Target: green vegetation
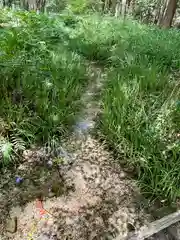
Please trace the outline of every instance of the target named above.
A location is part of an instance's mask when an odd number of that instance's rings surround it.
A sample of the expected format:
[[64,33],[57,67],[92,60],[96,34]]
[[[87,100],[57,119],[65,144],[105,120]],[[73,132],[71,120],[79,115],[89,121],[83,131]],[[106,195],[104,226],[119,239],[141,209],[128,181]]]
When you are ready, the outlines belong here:
[[[22,12],[7,12],[3,10],[1,16],[1,22],[7,22],[8,26],[0,28],[0,43],[1,47],[0,60],[1,88],[0,92],[1,122],[0,135],[4,164],[10,162],[12,152],[17,149],[16,153],[31,144],[38,143],[44,143],[63,136],[74,122],[75,117],[80,108],[79,99],[88,81],[84,58],[97,61],[101,64],[106,66],[107,72],[107,79],[102,94],[102,112],[99,127],[109,144],[114,150],[119,160],[135,167],[137,176],[143,192],[151,196],[172,200],[180,196],[179,186],[180,182],[180,93],[179,86],[180,48],[180,33],[176,30],[161,30],[156,27],[143,25],[135,21],[129,20],[123,21],[110,16],[90,15],[78,16],[64,15],[52,17],[41,14]],[[17,26],[11,25],[16,18]]]
[[180,196],[179,186],[180,182],[180,138],[179,134],[180,120],[180,94],[178,76],[178,72],[180,65],[180,33],[175,30],[164,31],[153,27],[148,27],[135,22],[129,21],[122,22],[111,17],[104,17],[92,16],[83,20],[78,29],[77,34],[71,41],[72,46],[85,56],[92,60],[93,59],[98,60],[103,63],[108,67],[108,80],[102,95],[102,99],[103,113],[101,117],[100,129],[105,136],[108,142],[115,151],[121,161],[126,160],[128,164],[135,166],[140,185],[144,193],[161,198],[175,199]]
[[0,30],[0,44],[1,48],[0,59],[0,76],[1,80],[0,101],[0,108],[1,126],[0,130],[1,142],[1,148],[4,159],[3,164],[9,163],[13,151],[16,155],[20,151],[31,144],[38,143],[45,143],[54,138],[62,137],[74,121],[75,116],[80,108],[80,97],[87,83],[86,68],[81,58],[78,54],[68,50],[66,38],[66,28],[62,18],[49,18],[48,16],[25,12],[8,12],[2,9],[1,14],[1,21],[5,25]]

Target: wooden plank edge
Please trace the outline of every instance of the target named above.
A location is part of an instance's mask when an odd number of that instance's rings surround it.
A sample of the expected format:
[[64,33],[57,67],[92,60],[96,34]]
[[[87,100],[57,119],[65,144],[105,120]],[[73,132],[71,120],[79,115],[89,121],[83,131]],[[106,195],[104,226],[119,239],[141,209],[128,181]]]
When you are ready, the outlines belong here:
[[[143,240],[161,231],[162,230],[167,228],[173,224],[178,223],[176,222],[180,221],[180,210],[176,212],[168,215],[160,219],[150,223],[146,226],[141,227],[139,231],[131,236],[132,237],[127,237],[126,240]],[[119,236],[118,236],[113,240],[121,240],[123,239]]]

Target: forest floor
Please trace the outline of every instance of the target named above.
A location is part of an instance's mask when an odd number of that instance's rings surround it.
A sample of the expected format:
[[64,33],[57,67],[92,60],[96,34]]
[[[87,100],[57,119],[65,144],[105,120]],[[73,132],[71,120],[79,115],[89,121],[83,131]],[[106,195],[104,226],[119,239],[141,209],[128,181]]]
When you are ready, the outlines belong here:
[[[95,126],[95,121],[100,111],[100,104],[97,97],[103,85],[103,80],[107,77],[100,68],[93,65],[90,68],[91,81],[81,100],[85,104],[72,134],[60,147],[59,156],[54,164],[51,155],[46,153],[43,148],[31,149],[24,152],[24,160],[16,169],[5,171],[1,177],[0,192],[0,216],[1,220],[0,239],[5,240],[9,239],[17,240],[21,239],[26,240],[49,240],[68,239],[79,240],[112,239],[119,236],[119,239],[126,239],[129,233],[136,231],[143,225],[147,224],[151,220],[151,216],[146,213],[141,202],[141,197],[140,192],[135,181],[130,178],[128,173],[123,170],[119,164],[113,159],[113,155],[107,150],[105,143],[100,142],[92,136],[91,131]],[[19,182],[15,180],[16,176],[21,178]]]
[[[127,240],[130,234],[149,222],[170,213],[165,211],[172,207],[172,213],[178,209],[180,175],[179,154],[180,104],[179,71],[180,61],[179,32],[174,29],[167,31],[139,23],[131,19],[127,20],[117,19],[111,16],[99,16],[99,14],[77,16],[67,13],[55,17],[22,11],[12,12],[7,9],[1,11],[1,34],[0,42],[2,47],[0,62],[1,85],[0,144],[0,166],[1,170],[0,189],[0,240],[25,239],[31,240],[64,239],[85,240],[112,239],[118,236],[118,240]],[[154,239],[171,239],[163,233]]]
[[[1,226],[1,239],[36,239],[40,240],[53,239],[110,239],[120,234],[122,237],[126,237],[129,230],[137,230],[141,225],[146,223],[149,217],[137,206],[136,202],[140,195],[137,187],[135,181],[131,180],[128,176],[113,159],[112,155],[105,149],[105,145],[93,138],[89,132],[94,126],[96,117],[100,110],[99,102],[93,99],[98,94],[103,82],[104,75],[99,68],[93,69],[92,80],[82,99],[84,106],[80,117],[78,120],[71,137],[66,141],[60,149],[66,152],[66,156],[61,156],[62,166],[52,164],[51,160],[42,149],[25,150],[24,155],[24,162],[19,165],[16,170],[7,172],[1,177],[0,216],[3,224]],[[18,175],[23,179],[18,185],[15,180]],[[42,207],[45,211],[41,212]]]

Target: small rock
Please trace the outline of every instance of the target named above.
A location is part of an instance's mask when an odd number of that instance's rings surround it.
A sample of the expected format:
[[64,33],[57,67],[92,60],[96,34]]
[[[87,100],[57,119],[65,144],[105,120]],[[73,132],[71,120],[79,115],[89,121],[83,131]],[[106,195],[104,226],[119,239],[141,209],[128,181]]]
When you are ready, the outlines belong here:
[[121,179],[123,179],[127,177],[127,174],[126,173],[122,171],[121,173],[120,171],[120,175],[119,175]]
[[53,165],[53,164],[52,160],[48,160],[47,165],[49,166],[47,167],[52,167]]
[[48,194],[48,197],[51,198],[55,196],[56,195],[55,192],[50,191]]
[[15,233],[17,230],[17,217],[13,217],[13,218],[8,219],[6,223],[6,231],[11,233]]

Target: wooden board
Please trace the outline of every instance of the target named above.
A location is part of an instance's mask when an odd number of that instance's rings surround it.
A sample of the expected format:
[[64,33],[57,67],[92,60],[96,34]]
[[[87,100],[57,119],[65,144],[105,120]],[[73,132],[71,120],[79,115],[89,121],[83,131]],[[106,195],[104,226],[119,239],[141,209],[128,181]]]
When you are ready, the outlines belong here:
[[[180,221],[180,211],[177,211],[177,212],[170,214],[162,218],[151,223],[146,226],[141,227],[139,231],[130,237],[127,237],[126,240],[143,240],[161,231],[162,230],[167,228],[177,222]],[[123,240],[118,236],[114,239],[117,240]]]

